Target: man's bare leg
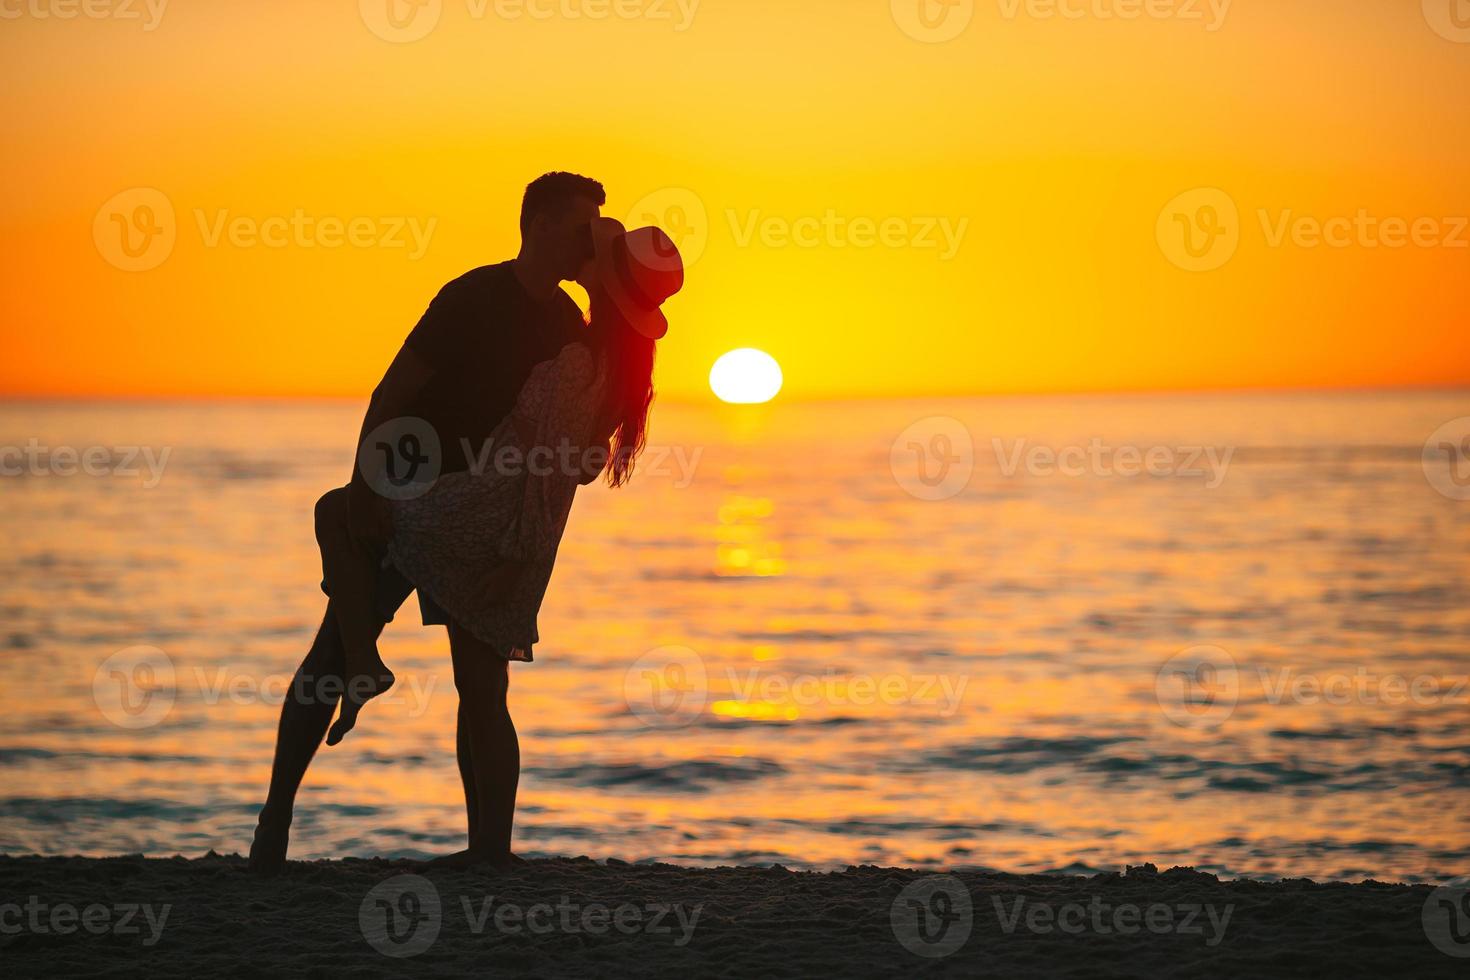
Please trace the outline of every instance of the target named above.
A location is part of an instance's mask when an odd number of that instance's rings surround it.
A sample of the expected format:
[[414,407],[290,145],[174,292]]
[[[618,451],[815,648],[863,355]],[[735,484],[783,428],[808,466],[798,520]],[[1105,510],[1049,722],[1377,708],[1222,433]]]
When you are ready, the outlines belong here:
[[[456,687],[461,698],[459,716],[461,741],[467,745],[470,778],[466,779],[467,807],[472,820],[468,849],[431,862],[435,865],[456,867],[487,863],[503,867],[516,860],[510,851],[520,764],[518,739],[507,704],[509,662],[466,630],[452,624],[449,628]],[[473,803],[469,787],[473,784]]]
[[469,738],[469,726],[465,716],[466,712],[465,706],[462,699],[458,708],[456,734],[457,761],[465,797],[470,849],[474,849],[477,840],[478,822],[478,801],[472,761],[472,753]]

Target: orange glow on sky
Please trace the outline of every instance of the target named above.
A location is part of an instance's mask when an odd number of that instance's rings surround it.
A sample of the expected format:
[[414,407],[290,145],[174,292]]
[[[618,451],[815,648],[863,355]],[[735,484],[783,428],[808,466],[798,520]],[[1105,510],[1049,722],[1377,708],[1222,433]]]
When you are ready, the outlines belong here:
[[[1470,44],[1413,2],[1163,3],[1176,16],[1120,19],[1116,0],[1063,1],[1076,18],[1046,15],[1053,5],[1001,0],[974,3],[973,21],[953,40],[930,44],[901,28],[903,0],[624,0],[441,0],[433,29],[414,42],[388,40],[387,1],[216,3],[128,4],[142,19],[37,16],[64,4],[6,3],[1,35],[6,253],[0,393],[11,395],[366,395],[439,285],[472,267],[512,256],[520,191],[547,169],[576,169],[606,182],[610,215],[667,224],[690,259],[688,287],[669,307],[674,326],[661,354],[660,386],[670,395],[709,398],[709,366],[727,349],[768,350],[786,372],[784,397],[1262,386],[1469,384],[1470,134]],[[139,200],[123,196],[120,226],[102,206],[132,188],[157,188],[172,210],[173,251],[147,271],[124,271],[115,250]],[[1165,205],[1198,187],[1225,191],[1228,262],[1201,271],[1168,229],[1197,231],[1211,265],[1205,198],[1185,196],[1180,225]]]

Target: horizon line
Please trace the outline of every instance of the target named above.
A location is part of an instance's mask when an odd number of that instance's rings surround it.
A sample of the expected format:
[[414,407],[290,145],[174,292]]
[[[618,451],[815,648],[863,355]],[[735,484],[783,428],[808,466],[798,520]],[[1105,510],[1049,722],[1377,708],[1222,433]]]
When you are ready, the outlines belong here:
[[[1470,381],[1395,384],[1241,385],[1122,388],[1066,388],[1018,390],[946,390],[927,392],[830,392],[793,395],[779,394],[764,406],[777,403],[813,404],[863,401],[896,402],[930,399],[988,399],[1078,397],[1159,397],[1192,395],[1395,394],[1420,394],[1470,392]],[[359,395],[320,393],[250,392],[38,392],[0,392],[0,404],[118,403],[238,403],[367,402],[371,391]],[[711,393],[659,392],[656,401],[686,405],[726,406]],[[732,408],[758,408],[762,405],[728,405]]]

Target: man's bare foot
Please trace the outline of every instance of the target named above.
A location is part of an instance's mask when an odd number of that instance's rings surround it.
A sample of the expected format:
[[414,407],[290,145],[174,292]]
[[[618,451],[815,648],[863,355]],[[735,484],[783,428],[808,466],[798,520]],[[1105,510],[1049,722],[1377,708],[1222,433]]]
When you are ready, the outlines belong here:
[[469,848],[458,852],[429,860],[423,863],[424,869],[451,869],[458,870],[485,867],[490,867],[496,870],[507,870],[513,866],[527,863],[524,860],[505,850],[495,851]]
[[391,689],[396,680],[395,676],[374,652],[372,661],[357,672],[348,671],[349,680],[340,703],[339,716],[330,728],[326,738],[327,745],[336,746],[355,726],[358,715],[367,702]]
[[289,841],[290,821],[284,822],[268,819],[263,812],[256,829],[249,852],[248,867],[251,873],[267,877],[274,876],[284,870]]

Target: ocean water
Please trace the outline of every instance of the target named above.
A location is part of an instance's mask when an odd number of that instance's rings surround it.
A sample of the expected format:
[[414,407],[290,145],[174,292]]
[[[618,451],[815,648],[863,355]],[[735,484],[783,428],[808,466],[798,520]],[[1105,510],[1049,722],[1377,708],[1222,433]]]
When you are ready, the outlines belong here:
[[[512,667],[512,700],[524,761],[516,836],[518,852],[712,864],[967,866],[1021,872],[1107,870],[1151,860],[1236,876],[1440,880],[1470,870],[1470,503],[1434,488],[1422,459],[1431,432],[1470,413],[1470,393],[1455,392],[977,399],[658,408],[644,473],[627,489],[588,488],[579,497],[542,616],[537,663]],[[280,696],[324,611],[311,525],[313,499],[346,479],[361,406],[335,403],[11,404],[0,406],[5,547],[0,553],[0,852],[83,853],[244,851],[264,793]],[[381,649],[401,680],[342,747],[322,750],[298,801],[292,856],[429,855],[462,847],[464,817],[453,752],[454,692],[444,631],[419,626],[410,606],[388,630]],[[73,473],[69,449],[90,457],[92,473]]]

